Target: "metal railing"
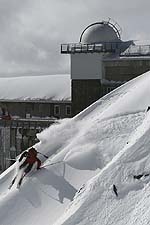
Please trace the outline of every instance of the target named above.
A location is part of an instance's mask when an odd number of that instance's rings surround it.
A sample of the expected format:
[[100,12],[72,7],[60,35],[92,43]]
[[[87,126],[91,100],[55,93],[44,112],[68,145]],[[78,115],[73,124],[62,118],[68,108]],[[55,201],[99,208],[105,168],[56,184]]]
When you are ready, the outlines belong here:
[[55,119],[48,118],[50,119],[18,119],[6,120],[2,120],[1,118],[0,123],[0,127],[14,127],[12,128],[19,127],[39,127],[37,126],[45,127],[49,126],[54,123],[56,123],[57,120]]
[[65,44],[61,44],[61,52],[62,54],[66,54],[83,53],[88,53],[99,52],[97,53],[104,52],[112,52],[116,51],[116,50],[118,47],[118,42],[113,42],[111,43],[99,43],[89,44],[73,43]]
[[131,45],[129,48],[119,55],[122,56],[128,57],[133,56],[150,56],[150,45]]
[[26,149],[31,146],[37,142],[36,134],[40,132],[54,123],[57,123],[57,120],[52,119],[46,120],[33,120],[21,119],[18,119],[14,120],[0,120],[0,173],[10,166],[13,161],[10,160],[13,159],[22,151]]
[[103,42],[105,43],[101,43],[87,44],[77,43],[61,44],[61,52],[62,54],[66,54],[85,53],[92,53],[96,52],[101,53],[116,53],[120,55],[121,56],[129,57],[130,56],[150,56],[150,45],[130,45],[126,50],[122,52],[122,44],[119,42]]

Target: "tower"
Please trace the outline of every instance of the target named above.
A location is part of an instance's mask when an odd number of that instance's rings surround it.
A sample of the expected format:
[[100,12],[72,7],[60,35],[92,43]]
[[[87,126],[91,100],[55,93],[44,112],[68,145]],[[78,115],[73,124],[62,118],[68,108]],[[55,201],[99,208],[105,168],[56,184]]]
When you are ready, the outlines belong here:
[[67,44],[61,44],[61,54],[70,54],[71,60],[71,85],[72,91],[71,89],[72,99],[72,114],[75,115],[81,111],[100,98],[103,94],[102,80],[105,80],[105,69],[103,61],[106,57],[119,54],[128,48],[132,43],[131,41],[123,42],[120,37],[120,28],[117,27],[116,24],[111,23],[109,19],[109,21],[96,22],[86,27],[81,34],[79,39],[79,43]]

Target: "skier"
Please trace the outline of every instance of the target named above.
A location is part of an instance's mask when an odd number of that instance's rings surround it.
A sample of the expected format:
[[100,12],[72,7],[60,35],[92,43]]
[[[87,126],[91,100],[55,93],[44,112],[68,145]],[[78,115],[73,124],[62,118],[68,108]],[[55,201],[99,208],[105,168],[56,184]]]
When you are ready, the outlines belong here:
[[[20,170],[23,169],[21,178],[20,179],[17,186],[19,187],[21,184],[23,179],[26,175],[26,174],[30,172],[35,162],[36,164],[37,162],[37,169],[40,169],[41,163],[41,162],[37,157],[38,152],[36,150],[34,147],[32,147],[27,151],[23,152],[18,161],[21,162],[25,157],[25,159],[21,165],[19,167]],[[9,190],[15,182],[18,175],[16,175],[14,179],[12,181],[10,187],[9,185]]]

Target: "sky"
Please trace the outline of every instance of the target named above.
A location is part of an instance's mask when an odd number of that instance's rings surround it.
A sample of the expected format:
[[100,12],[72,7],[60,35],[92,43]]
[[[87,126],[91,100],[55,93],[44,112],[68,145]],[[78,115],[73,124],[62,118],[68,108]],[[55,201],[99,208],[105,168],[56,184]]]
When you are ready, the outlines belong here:
[[148,28],[149,26],[150,12],[149,14],[150,0],[128,0],[124,1],[116,0],[75,0],[28,0],[24,1],[16,0],[0,0],[0,77],[11,76],[38,75],[55,74],[64,74],[69,73],[70,59],[68,55],[60,55],[60,49],[61,43],[66,43],[79,42],[80,35],[85,28],[92,23],[104,20],[108,20],[109,17],[118,22],[122,29],[122,39],[125,40],[133,39],[139,41],[144,41],[144,43],[150,43],[150,32]]

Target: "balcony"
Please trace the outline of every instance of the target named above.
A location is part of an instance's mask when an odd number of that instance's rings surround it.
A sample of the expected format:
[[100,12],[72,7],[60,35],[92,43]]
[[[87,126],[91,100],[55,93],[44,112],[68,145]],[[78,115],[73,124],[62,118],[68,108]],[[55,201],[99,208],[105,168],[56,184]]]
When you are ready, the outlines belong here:
[[114,52],[116,50],[117,44],[118,43],[106,43],[100,44],[102,43],[98,44],[100,43],[88,44],[74,43],[71,43],[67,44],[61,44],[61,54],[67,54],[84,53],[91,53],[98,52],[96,53],[107,52]]
[[150,45],[132,45],[122,53],[121,52],[120,56],[130,57],[134,57],[138,56],[136,57],[143,56],[150,56]]

